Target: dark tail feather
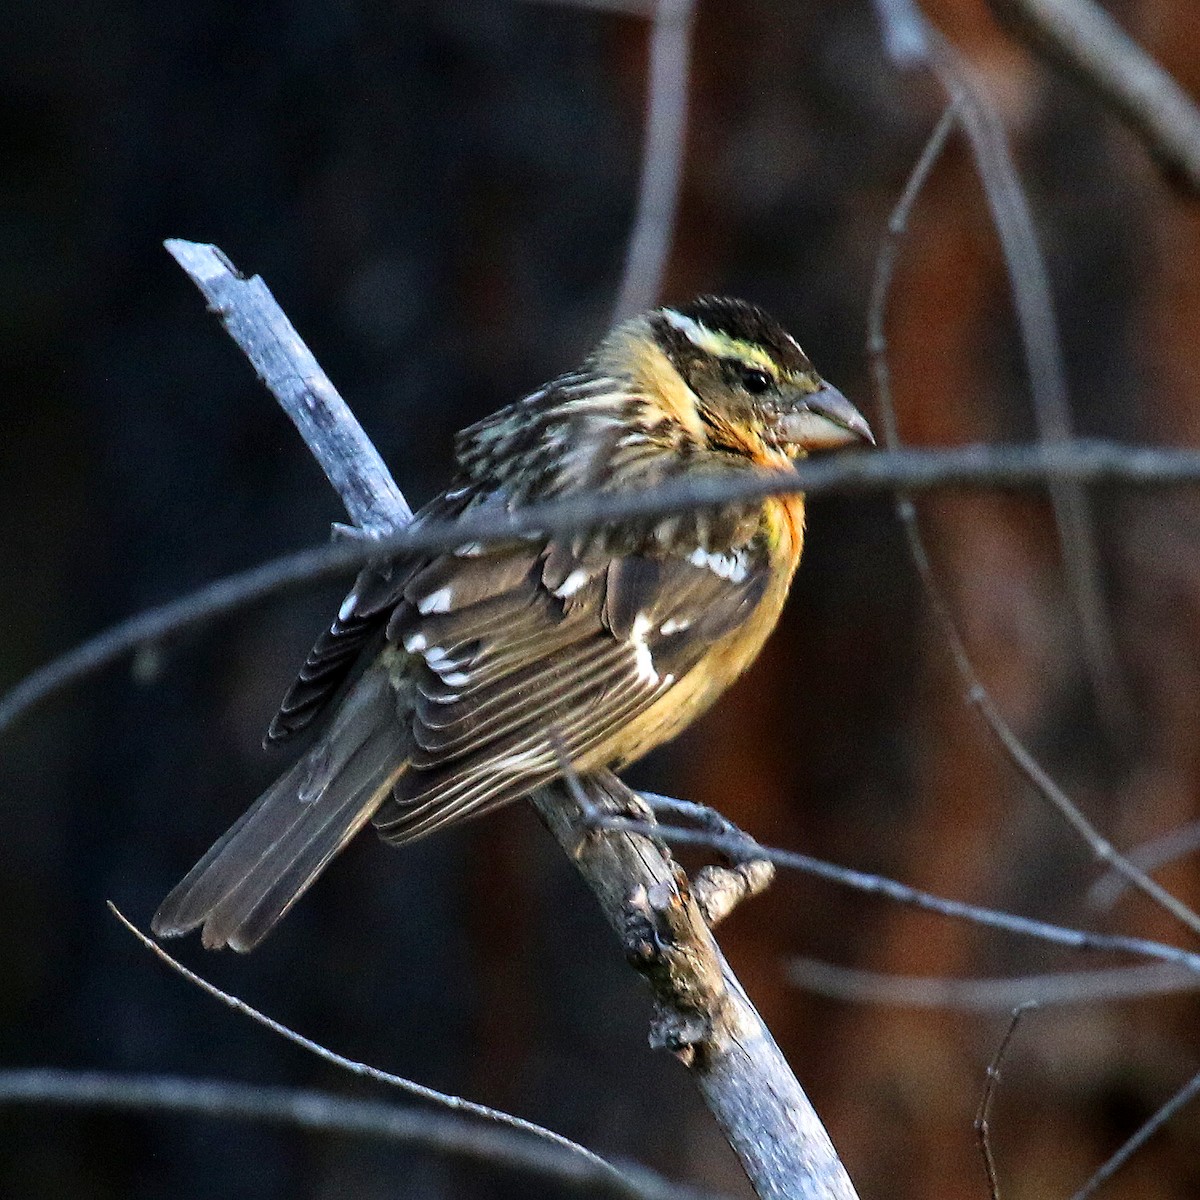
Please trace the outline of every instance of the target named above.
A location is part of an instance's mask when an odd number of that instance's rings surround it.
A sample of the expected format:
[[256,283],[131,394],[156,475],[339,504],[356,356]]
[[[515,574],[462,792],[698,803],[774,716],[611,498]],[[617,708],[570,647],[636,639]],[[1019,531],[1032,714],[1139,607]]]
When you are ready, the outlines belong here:
[[397,710],[397,697],[384,668],[371,669],[349,693],[321,741],[270,787],[168,895],[153,918],[152,929],[160,936],[177,936],[202,925],[203,944],[210,949],[226,946],[245,952],[257,945],[350,839],[369,821],[406,767],[409,751],[407,724]]

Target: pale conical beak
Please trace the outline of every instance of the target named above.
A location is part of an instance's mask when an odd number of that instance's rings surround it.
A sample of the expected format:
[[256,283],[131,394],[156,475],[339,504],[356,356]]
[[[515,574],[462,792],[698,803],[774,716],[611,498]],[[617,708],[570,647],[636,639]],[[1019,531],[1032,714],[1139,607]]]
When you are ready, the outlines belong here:
[[793,410],[781,416],[780,423],[784,437],[789,442],[805,451],[834,449],[860,443],[875,445],[875,439],[865,418],[837,388],[824,382],[816,392],[804,396]]

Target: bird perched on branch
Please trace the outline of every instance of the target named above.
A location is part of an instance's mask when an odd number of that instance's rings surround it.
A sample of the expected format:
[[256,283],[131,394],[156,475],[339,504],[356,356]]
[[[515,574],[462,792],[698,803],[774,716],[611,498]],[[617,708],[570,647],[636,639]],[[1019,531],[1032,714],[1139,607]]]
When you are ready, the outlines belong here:
[[[416,554],[364,568],[328,631],[318,639],[270,727],[267,742],[284,741],[330,711],[317,743],[261,797],[168,895],[152,922],[155,933],[171,937],[202,925],[205,946],[250,950],[262,939],[357,831],[369,822],[395,846],[504,805],[559,777],[564,759],[579,773],[631,763],[690,724],[753,660],[776,623],[802,550],[804,497],[794,494],[614,525],[569,536],[465,544],[450,553]],[[873,442],[867,422],[844,396],[819,376],[795,340],[770,316],[745,302],[711,297],[646,313],[618,327],[574,370],[461,433],[456,442],[457,477],[415,520],[445,520],[489,508],[508,509],[577,493],[642,491],[674,479],[709,478],[783,469],[808,452]]]

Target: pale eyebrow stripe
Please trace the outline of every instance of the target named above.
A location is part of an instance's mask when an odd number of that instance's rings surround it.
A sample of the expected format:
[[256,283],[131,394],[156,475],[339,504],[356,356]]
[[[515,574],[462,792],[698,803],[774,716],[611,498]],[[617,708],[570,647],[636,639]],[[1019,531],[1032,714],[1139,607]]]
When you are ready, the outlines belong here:
[[669,308],[663,310],[664,318],[699,349],[720,358],[733,358],[748,365],[762,368],[776,378],[779,374],[779,367],[764,349],[754,344],[711,329],[700,322]]

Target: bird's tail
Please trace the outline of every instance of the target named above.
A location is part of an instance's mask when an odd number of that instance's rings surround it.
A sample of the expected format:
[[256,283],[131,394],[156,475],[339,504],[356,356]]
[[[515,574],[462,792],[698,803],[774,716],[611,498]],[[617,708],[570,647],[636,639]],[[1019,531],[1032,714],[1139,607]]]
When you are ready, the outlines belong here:
[[406,768],[409,755],[409,737],[386,666],[377,664],[350,691],[321,740],[256,801],[168,895],[153,918],[152,929],[160,936],[176,936],[202,925],[202,940],[207,949],[228,946],[243,953],[254,948],[320,874],[346,843],[369,821]]

